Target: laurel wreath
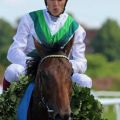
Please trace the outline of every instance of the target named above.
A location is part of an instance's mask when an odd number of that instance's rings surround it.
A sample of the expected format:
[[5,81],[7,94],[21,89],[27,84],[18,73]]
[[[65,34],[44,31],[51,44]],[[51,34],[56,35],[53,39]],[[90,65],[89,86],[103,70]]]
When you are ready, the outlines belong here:
[[0,120],[17,120],[16,115],[16,109],[21,97],[24,93],[24,91],[29,83],[30,83],[30,80],[28,76],[20,76],[20,78],[19,82],[13,82],[7,90],[8,91],[4,91],[3,94],[0,95]]
[[[71,106],[73,114],[72,113],[73,120],[107,120],[103,118],[102,117],[102,112],[103,108],[101,104],[96,100],[95,100],[94,96],[90,94],[90,89],[88,88],[84,88],[79,86],[75,84],[73,86],[73,90]],[[4,93],[0,95],[0,120],[17,120],[16,112],[18,104],[20,100],[20,99],[23,95],[26,88],[31,81],[28,76],[20,76],[20,78],[19,82],[13,82],[11,85],[7,90],[8,91],[4,91]]]

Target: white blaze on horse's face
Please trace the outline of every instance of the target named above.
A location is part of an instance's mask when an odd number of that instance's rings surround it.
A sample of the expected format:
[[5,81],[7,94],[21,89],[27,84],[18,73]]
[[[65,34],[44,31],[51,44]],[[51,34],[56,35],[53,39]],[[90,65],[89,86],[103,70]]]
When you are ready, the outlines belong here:
[[47,7],[50,13],[54,16],[58,16],[64,11],[65,3],[66,5],[66,0],[47,0]]

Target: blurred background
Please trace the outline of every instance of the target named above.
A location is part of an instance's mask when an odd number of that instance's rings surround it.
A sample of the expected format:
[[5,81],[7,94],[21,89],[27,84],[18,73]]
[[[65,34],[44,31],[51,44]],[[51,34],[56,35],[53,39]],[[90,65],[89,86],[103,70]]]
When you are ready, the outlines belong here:
[[[98,96],[97,92],[94,92],[95,96],[101,98],[101,96],[106,97],[110,97],[108,101],[113,99],[114,97],[118,99],[119,99],[120,95],[119,93],[120,89],[120,15],[119,13],[120,9],[119,4],[120,6],[120,1],[118,0],[99,0],[101,1],[95,0],[68,0],[68,5],[67,3],[66,11],[70,14],[83,26],[86,31],[87,35],[85,39],[86,47],[86,55],[88,62],[88,68],[86,72],[92,79],[93,81],[93,86],[92,90],[94,91],[115,91],[109,94],[111,94],[111,95],[105,94],[102,92],[103,94],[99,96]],[[44,1],[45,0],[35,0],[37,1],[29,0],[1,0],[0,3],[0,83],[2,87],[2,81],[5,69],[10,64],[6,58],[7,52],[9,47],[12,42],[12,39],[16,31],[20,18],[25,14],[32,11],[45,8]],[[118,112],[119,114],[120,110],[120,102],[116,103],[114,100],[114,102],[108,105],[104,105],[105,107],[105,111],[103,115],[106,117],[110,120],[120,120],[120,116],[116,113]],[[116,96],[112,96],[112,93],[113,95],[117,94]],[[118,105],[118,107],[115,107],[115,105]],[[103,104],[105,104],[103,100]]]

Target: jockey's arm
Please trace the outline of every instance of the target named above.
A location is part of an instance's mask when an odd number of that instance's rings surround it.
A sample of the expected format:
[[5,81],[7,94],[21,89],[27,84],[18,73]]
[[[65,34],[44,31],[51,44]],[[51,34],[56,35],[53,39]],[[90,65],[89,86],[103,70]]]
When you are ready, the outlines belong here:
[[17,32],[15,36],[14,35],[13,40],[14,40],[8,51],[7,57],[10,62],[15,64],[19,64],[23,66],[27,65],[26,64],[26,59],[28,59],[28,57],[27,57],[25,52],[28,42],[29,35],[30,31],[30,27],[28,23],[27,18],[26,16],[23,16],[21,20],[19,25],[18,26]]
[[70,53],[70,61],[72,64],[73,69],[74,73],[84,73],[86,71],[87,67],[87,61],[85,57],[85,47],[84,38],[85,40],[86,33],[82,27],[80,25],[79,27],[75,33],[74,37],[74,41],[72,49]]

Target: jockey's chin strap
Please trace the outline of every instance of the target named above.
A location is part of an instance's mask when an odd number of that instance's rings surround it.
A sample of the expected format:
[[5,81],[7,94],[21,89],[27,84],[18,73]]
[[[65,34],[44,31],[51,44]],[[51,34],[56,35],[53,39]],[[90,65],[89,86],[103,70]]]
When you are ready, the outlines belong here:
[[[54,110],[50,109],[47,103],[46,102],[44,97],[42,93],[42,84],[40,86],[41,86],[40,89],[41,95],[40,93],[40,98],[41,98],[39,102],[40,107],[42,107],[46,109],[48,113],[48,116],[49,120],[54,120]],[[43,61],[48,58],[64,58],[68,60],[70,59],[66,56],[64,55],[49,55],[44,57],[43,57],[40,62],[41,65]],[[41,83],[42,83],[42,79],[41,81],[40,79]]]

